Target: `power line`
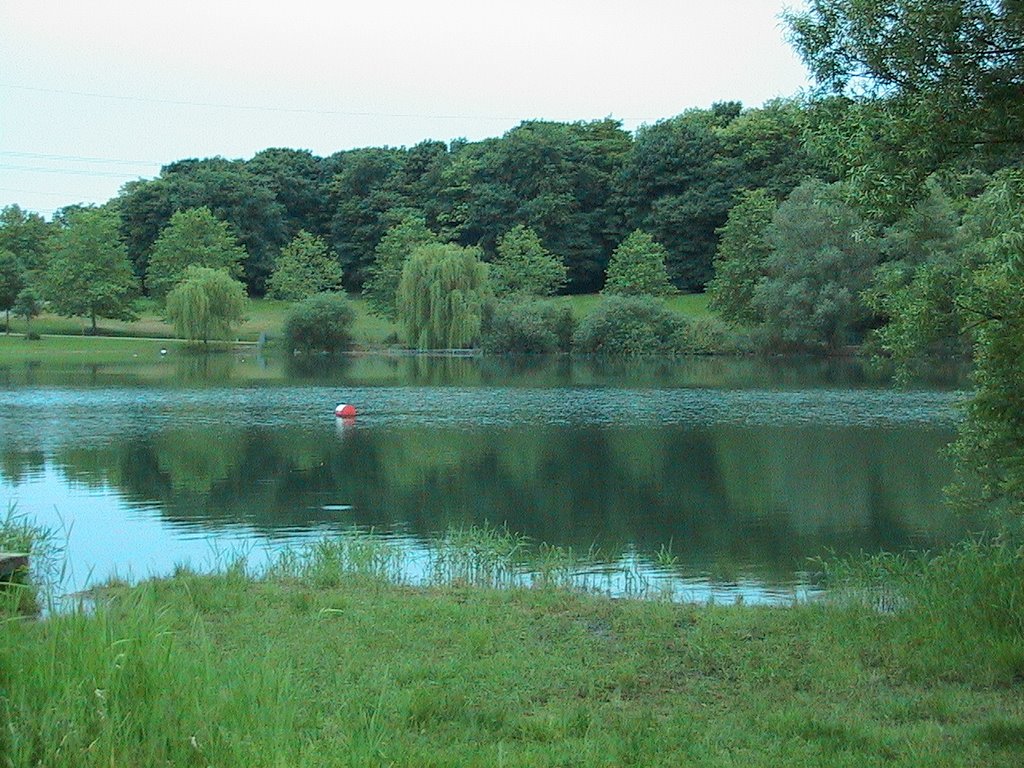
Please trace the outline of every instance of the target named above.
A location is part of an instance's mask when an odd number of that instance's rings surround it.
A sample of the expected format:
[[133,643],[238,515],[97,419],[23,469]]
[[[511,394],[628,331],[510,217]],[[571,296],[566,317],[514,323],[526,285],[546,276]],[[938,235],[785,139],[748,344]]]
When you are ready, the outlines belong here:
[[138,174],[125,174],[103,171],[97,171],[81,169],[71,169],[51,168],[0,164],[0,169],[20,171],[36,173],[51,173],[81,175],[101,177],[127,179],[135,179],[141,176]]
[[429,114],[423,113],[391,113],[367,111],[353,111],[282,107],[262,105],[247,105],[134,96],[95,92],[36,87],[4,83],[0,83],[0,87],[16,90],[132,102],[180,106],[294,114],[353,117],[433,119],[446,120],[466,120],[517,121],[523,118],[511,116],[466,115]]
[[66,155],[0,150],[0,155],[28,159],[55,160],[86,163],[132,165],[164,165],[161,161],[105,158],[71,155]]
[[[32,195],[37,195],[64,198],[74,197],[76,196],[65,193],[49,191],[41,191],[12,188],[0,187],[0,191],[5,192]],[[85,195],[84,197],[89,197],[89,195]]]

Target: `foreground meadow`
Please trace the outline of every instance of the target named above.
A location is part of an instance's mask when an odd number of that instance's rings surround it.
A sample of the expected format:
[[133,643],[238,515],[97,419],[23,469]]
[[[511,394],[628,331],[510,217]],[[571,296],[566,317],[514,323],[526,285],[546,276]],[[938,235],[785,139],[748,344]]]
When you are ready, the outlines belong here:
[[1018,636],[982,628],[985,617],[964,614],[961,627],[929,612],[929,598],[899,614],[854,601],[769,608],[683,605],[653,600],[608,599],[550,587],[495,589],[450,576],[429,587],[408,587],[387,579],[387,559],[357,540],[323,545],[309,558],[286,558],[257,577],[239,563],[210,576],[181,569],[173,576],[132,586],[113,585],[93,593],[81,609],[37,619],[15,618],[12,606],[0,627],[0,754],[10,766],[210,765],[221,766],[883,766],[1017,766],[1024,758],[1024,649]]

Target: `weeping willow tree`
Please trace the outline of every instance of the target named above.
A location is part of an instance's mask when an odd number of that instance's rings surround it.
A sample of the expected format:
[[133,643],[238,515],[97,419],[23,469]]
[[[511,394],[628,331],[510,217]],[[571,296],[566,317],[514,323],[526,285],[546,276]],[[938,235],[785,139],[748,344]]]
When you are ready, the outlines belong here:
[[482,262],[479,249],[462,247],[452,244],[429,244],[415,248],[403,268],[397,292],[398,319],[405,332],[408,343],[420,349],[450,349],[470,347],[477,341],[480,333],[483,304],[488,295],[487,265]]
[[210,339],[225,339],[230,337],[234,327],[243,321],[247,299],[244,285],[224,270],[190,266],[184,271],[184,279],[167,296],[167,315],[174,325],[177,334],[191,341],[201,341],[206,344]]

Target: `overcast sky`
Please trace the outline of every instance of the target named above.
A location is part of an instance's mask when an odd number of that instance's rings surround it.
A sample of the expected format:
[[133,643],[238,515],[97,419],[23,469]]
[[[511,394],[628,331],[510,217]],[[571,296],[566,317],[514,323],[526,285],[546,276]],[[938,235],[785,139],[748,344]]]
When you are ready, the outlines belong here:
[[495,3],[478,0],[378,0],[371,2],[160,0],[65,2],[0,0],[0,207],[12,203],[50,215],[54,209],[76,202],[104,203],[129,179],[154,177],[162,164],[188,157],[248,158],[268,146],[308,149],[321,156],[359,146],[410,146],[422,140],[497,137],[524,119],[589,120],[612,116],[629,129],[718,101],[737,100],[754,107],[771,98],[794,95],[808,85],[805,70],[785,41],[780,12],[802,4],[797,0],[535,0]]

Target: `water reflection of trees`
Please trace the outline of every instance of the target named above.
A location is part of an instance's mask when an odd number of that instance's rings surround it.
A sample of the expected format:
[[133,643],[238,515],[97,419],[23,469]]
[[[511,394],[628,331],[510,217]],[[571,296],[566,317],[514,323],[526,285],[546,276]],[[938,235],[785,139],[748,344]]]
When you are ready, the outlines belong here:
[[[342,522],[405,529],[424,535],[454,525],[503,523],[538,540],[587,548],[596,543],[613,552],[631,542],[650,551],[671,540],[674,552],[690,563],[726,562],[772,564],[782,572],[802,564],[802,557],[825,546],[847,551],[933,542],[953,533],[957,523],[942,509],[940,489],[947,469],[937,455],[948,436],[943,431],[839,428],[819,426],[690,428],[605,426],[572,427],[534,426],[499,430],[410,427],[341,430],[255,429],[218,425],[166,429],[120,443],[59,449],[53,460],[70,481],[114,486],[129,501],[158,506],[169,521],[208,528],[243,522],[271,534],[276,530]],[[20,464],[34,460],[3,455],[2,472],[17,483]],[[336,505],[353,507],[339,516]]]

